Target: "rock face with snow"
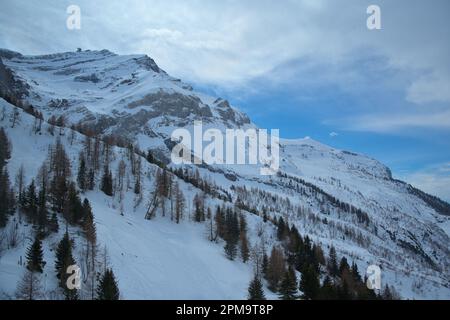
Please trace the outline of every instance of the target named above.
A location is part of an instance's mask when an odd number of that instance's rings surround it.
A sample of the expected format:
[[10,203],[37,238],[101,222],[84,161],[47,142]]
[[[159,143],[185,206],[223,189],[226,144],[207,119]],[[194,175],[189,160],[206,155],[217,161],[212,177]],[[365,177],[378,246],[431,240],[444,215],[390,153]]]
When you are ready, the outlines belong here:
[[[332,148],[309,138],[280,141],[280,169],[277,176],[259,176],[258,165],[199,165],[200,173],[221,186],[235,202],[255,211],[265,210],[276,216],[282,216],[315,241],[326,247],[333,244],[339,253],[351,257],[363,271],[370,264],[382,265],[384,279],[395,286],[404,298],[449,298],[450,258],[449,244],[450,222],[450,205],[393,178],[389,168],[366,156]],[[191,86],[168,75],[150,57],[143,55],[120,56],[106,50],[59,53],[41,56],[26,56],[6,50],[0,50],[0,88],[19,94],[46,117],[64,115],[69,124],[89,127],[98,134],[114,135],[138,144],[142,150],[151,149],[170,165],[170,135],[174,128],[185,127],[191,130],[195,120],[201,120],[206,127],[222,130],[229,128],[257,128],[245,114],[230,106],[228,101],[195,92]],[[115,254],[113,264],[125,263],[123,253],[129,259],[141,256],[154,274],[180,252],[186,250],[182,243],[190,240],[176,235],[180,231],[166,225],[159,232],[170,238],[171,243],[158,266],[136,247],[131,234],[135,233],[149,241],[160,241],[150,237],[134,215],[126,221],[116,218],[110,221],[104,213],[99,213],[101,241],[110,242]],[[140,281],[158,286],[163,284],[163,280],[142,274],[144,269],[136,266],[127,271],[123,270],[119,277],[131,284]],[[236,279],[250,279],[251,271],[227,262],[227,266],[221,266],[222,272],[230,276],[236,271]],[[209,268],[220,265],[221,257],[213,254],[210,261],[202,261],[201,271],[207,269],[208,283],[218,281]],[[234,295],[226,284],[218,298],[244,298],[242,291]],[[195,262],[191,261],[183,275],[199,277]],[[102,212],[106,210],[104,200],[93,195],[96,210]],[[179,288],[163,291],[158,298],[171,298]],[[119,234],[130,239],[125,244],[117,243],[113,238]],[[283,199],[282,204],[274,204],[269,195]],[[191,292],[182,298],[204,298]],[[131,290],[127,297],[135,298],[137,293]],[[145,288],[141,288],[138,295],[145,295]],[[192,245],[201,246],[196,238]],[[231,278],[229,284],[237,282]],[[214,251],[208,246],[205,250]]]
[[[155,127],[162,125],[180,126],[197,119],[212,122],[220,121],[223,125],[240,126],[250,122],[247,116],[230,107],[229,102],[219,99],[214,99],[193,92],[190,86],[170,76],[158,67],[152,59],[145,55],[120,56],[106,50],[96,51],[71,52],[39,56],[24,56],[5,50],[0,55],[9,68],[21,79],[30,86],[27,98],[29,102],[43,112],[44,116],[63,115],[72,123],[80,122],[93,128],[98,133],[112,133],[117,135],[134,137],[137,133],[145,135]],[[5,79],[6,85],[11,81]]]

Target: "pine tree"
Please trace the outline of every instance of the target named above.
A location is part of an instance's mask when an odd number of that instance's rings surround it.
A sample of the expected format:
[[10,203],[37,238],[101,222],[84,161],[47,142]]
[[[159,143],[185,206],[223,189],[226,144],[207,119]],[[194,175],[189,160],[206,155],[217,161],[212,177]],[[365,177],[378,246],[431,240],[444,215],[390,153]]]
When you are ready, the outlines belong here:
[[0,169],[4,169],[2,168],[6,165],[7,159],[8,161],[11,157],[11,149],[12,149],[10,141],[3,127],[0,127]]
[[240,238],[240,248],[242,261],[245,263],[249,260],[250,254],[249,250],[248,241],[246,233],[241,233]]
[[28,187],[26,193],[24,203],[24,210],[27,214],[28,218],[32,223],[36,223],[37,221],[37,208],[38,200],[36,194],[36,192],[35,183],[33,179],[32,181]]
[[334,285],[331,280],[331,278],[327,275],[324,280],[323,284],[320,290],[319,299],[324,300],[333,300],[337,299],[337,295],[335,286]]
[[52,232],[57,233],[59,230],[59,225],[57,215],[54,211],[49,222],[49,230]]
[[260,278],[256,275],[255,275],[253,279],[250,283],[248,289],[248,300],[266,300],[266,299],[263,288]]
[[65,202],[64,211],[63,211],[65,219],[70,223],[77,223],[81,222],[84,217],[84,212],[81,200],[79,194],[78,190],[76,188],[75,183],[71,182],[68,189],[67,195],[67,199]]
[[361,277],[358,270],[357,264],[354,262],[352,262],[351,271],[353,278],[358,282],[362,281],[361,280]]
[[6,167],[0,170],[0,228],[5,226],[8,219],[8,215],[14,213],[15,209],[15,196],[13,190],[10,186],[9,176],[8,171]]
[[224,248],[224,250],[228,259],[230,260],[234,260],[236,256],[237,252],[237,246],[236,242],[231,239],[227,239]]
[[224,210],[221,209],[220,206],[217,206],[216,213],[214,217],[216,225],[217,233],[217,234],[220,238],[225,239],[226,229],[225,223],[225,219]]
[[81,153],[79,157],[80,158],[79,162],[79,166],[78,170],[77,179],[78,186],[82,192],[86,190],[88,186],[87,179],[86,168],[86,164],[85,160],[84,153]]
[[386,284],[381,295],[383,300],[393,300],[393,296],[392,295],[391,290],[388,285],[389,284]]
[[55,270],[56,270],[57,277],[59,280],[59,285],[62,290],[66,300],[78,300],[78,291],[75,289],[69,289],[67,285],[67,281],[70,274],[67,273],[68,267],[76,264],[75,260],[72,254],[72,244],[67,231],[58,245],[56,252]]
[[95,283],[96,279],[95,270],[96,257],[97,247],[96,243],[97,241],[96,229],[94,220],[94,216],[88,199],[85,199],[83,203],[83,209],[85,213],[83,224],[83,229],[87,243],[86,248],[86,260],[88,265],[87,272],[91,294],[91,299],[94,299],[95,295]]
[[102,177],[101,185],[101,189],[106,195],[111,196],[113,195],[113,191],[112,174],[107,165],[105,167],[104,173]]
[[262,274],[267,280],[267,276],[269,260],[267,253],[264,250],[262,261],[261,272],[262,270]]
[[75,261],[72,255],[72,244],[68,233],[66,232],[61,240],[58,245],[56,252],[55,270],[58,278],[62,284],[62,286],[65,286],[65,277],[68,266],[75,264]]
[[319,276],[314,266],[310,265],[305,265],[302,272],[301,280],[299,285],[299,289],[303,292],[302,298],[306,300],[313,300],[319,298],[320,286]]
[[342,257],[340,262],[339,269],[339,273],[342,278],[343,273],[350,271],[350,267],[347,261],[346,257]]
[[331,246],[329,254],[328,265],[328,270],[330,274],[332,277],[336,277],[337,276],[339,271],[338,267],[337,262],[336,250],[335,250],[334,246]]
[[95,171],[92,169],[90,169],[88,174],[87,181],[87,189],[89,190],[93,190],[95,186]]
[[226,243],[224,249],[228,259],[232,260],[236,257],[237,251],[237,247],[239,240],[240,233],[238,217],[236,212],[233,213],[229,208],[225,217],[225,232],[224,239]]
[[45,262],[43,259],[43,256],[42,243],[38,236],[36,236],[34,241],[30,246],[27,251],[26,255],[27,261],[27,269],[32,272],[37,272],[42,273]]
[[203,198],[201,195],[197,194],[194,197],[193,201],[194,207],[194,221],[199,222],[205,221],[204,203]]
[[286,234],[286,230],[288,227],[285,223],[282,217],[280,217],[277,226],[277,234],[278,240],[283,241]]
[[45,235],[46,234],[46,230],[48,226],[48,218],[47,203],[46,190],[44,186],[39,192],[38,200],[37,217],[38,215],[37,220],[39,228],[39,231],[41,235]]
[[15,184],[17,189],[18,197],[18,202],[19,206],[23,206],[24,193],[25,185],[25,170],[23,164],[22,164],[19,169],[16,175],[15,180]]
[[280,299],[287,300],[293,300],[297,299],[297,279],[295,273],[295,272],[292,267],[289,267],[284,274],[279,287]]
[[100,300],[119,300],[120,296],[119,288],[118,287],[113,271],[107,268],[105,272],[100,280],[97,290],[97,299]]
[[250,255],[247,234],[247,223],[244,215],[242,213],[240,216],[240,221],[239,225],[240,229],[240,249],[242,261],[245,263],[249,260]]

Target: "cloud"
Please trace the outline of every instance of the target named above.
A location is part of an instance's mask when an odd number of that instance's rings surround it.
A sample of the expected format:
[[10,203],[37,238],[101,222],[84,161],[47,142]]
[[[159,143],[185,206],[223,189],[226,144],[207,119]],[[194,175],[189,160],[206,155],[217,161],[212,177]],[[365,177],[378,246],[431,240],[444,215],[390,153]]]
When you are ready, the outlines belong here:
[[407,100],[415,103],[420,104],[432,102],[446,102],[450,101],[450,78],[447,77],[450,75],[433,74],[431,75],[423,76],[419,78],[414,82],[411,85],[407,90]]
[[335,132],[331,132],[330,131],[329,136],[333,138],[333,137],[337,137],[339,134]]
[[[22,0],[8,0],[2,4],[0,16],[0,45],[28,53],[53,51],[58,47],[63,50],[71,49],[81,46],[93,48],[107,48],[122,53],[147,52],[168,72],[189,81],[233,88],[245,87],[252,79],[263,77],[269,82],[290,76],[273,74],[279,67],[300,59],[314,65],[324,65],[330,70],[329,79],[339,84],[348,82],[349,72],[341,67],[369,52],[375,52],[386,57],[387,66],[402,72],[418,72],[424,70],[432,74],[431,78],[420,76],[411,79],[409,87],[405,87],[405,97],[415,103],[442,101],[450,102],[450,96],[442,89],[450,86],[450,71],[448,67],[450,44],[446,39],[449,29],[446,13],[450,6],[448,2],[439,0],[433,2],[433,11],[425,1],[379,1],[382,15],[382,31],[369,31],[366,27],[366,8],[372,1],[358,0],[346,1],[345,6],[330,0],[288,0],[280,4],[269,0],[227,1],[177,1],[171,0],[133,1],[77,1],[82,13],[82,30],[73,33],[65,29],[66,8],[70,1],[42,1],[38,3]],[[352,79],[365,77],[361,74],[351,75]]]
[[441,111],[431,112],[426,113],[422,112],[415,112],[411,114],[388,114],[384,113],[378,114],[372,114],[350,117],[343,119],[326,120],[324,123],[329,124],[341,124],[341,127],[346,130],[357,131],[362,131],[382,133],[397,133],[406,129],[431,129],[450,130],[450,110],[445,110]]
[[415,172],[405,175],[401,178],[414,186],[424,191],[437,196],[446,201],[450,202],[450,163],[445,163],[438,165],[434,166]]

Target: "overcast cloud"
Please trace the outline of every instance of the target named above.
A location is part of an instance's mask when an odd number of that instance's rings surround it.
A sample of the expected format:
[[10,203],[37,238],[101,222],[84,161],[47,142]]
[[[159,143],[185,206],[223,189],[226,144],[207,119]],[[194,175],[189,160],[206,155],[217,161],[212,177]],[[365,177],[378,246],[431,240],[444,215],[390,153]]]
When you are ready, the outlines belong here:
[[[167,1],[85,1],[45,1],[7,0],[2,2],[2,9],[0,13],[0,45],[27,53],[40,53],[63,50],[73,50],[77,46],[88,48],[107,48],[120,53],[147,53],[170,73],[194,82],[207,83],[227,87],[242,87],[255,77],[267,77],[268,81],[288,80],[284,75],[270,74],[279,67],[303,58],[308,64],[327,65],[329,70],[328,78],[343,84],[358,75],[343,73],[341,67],[369,52],[386,58],[386,67],[414,75],[405,90],[405,99],[420,104],[432,102],[450,102],[450,73],[449,58],[450,52],[448,13],[450,5],[448,1],[362,1],[289,0],[281,1]],[[70,31],[65,28],[66,8],[70,3],[79,5],[82,12],[82,30]],[[372,3],[379,4],[382,14],[382,31],[369,31],[366,27],[366,7]]]

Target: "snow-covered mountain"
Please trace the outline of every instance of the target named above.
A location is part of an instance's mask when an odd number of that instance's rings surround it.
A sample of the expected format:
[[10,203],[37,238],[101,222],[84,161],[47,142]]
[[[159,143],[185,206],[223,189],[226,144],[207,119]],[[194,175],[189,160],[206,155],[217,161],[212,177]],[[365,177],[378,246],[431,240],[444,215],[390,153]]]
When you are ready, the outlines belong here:
[[[265,212],[273,216],[282,217],[325,249],[333,245],[340,256],[344,255],[356,262],[361,271],[371,264],[381,265],[383,272],[383,280],[393,285],[404,298],[450,298],[450,251],[448,246],[450,229],[450,205],[392,177],[390,170],[379,162],[366,156],[332,148],[309,138],[295,140],[280,140],[280,170],[276,176],[260,176],[259,165],[198,165],[200,175],[217,186],[217,193],[208,195],[208,205],[214,206],[227,200],[246,213],[249,225],[250,243],[254,245],[261,241],[261,228],[265,229],[262,241],[269,247],[277,242],[272,226],[265,224],[259,214]],[[257,128],[245,114],[230,105],[228,101],[195,92],[191,86],[168,75],[150,57],[143,55],[117,55],[106,50],[69,52],[40,56],[26,56],[7,50],[0,50],[0,89],[24,100],[47,119],[64,116],[64,133],[61,138],[73,162],[77,163],[84,137],[79,133],[71,133],[70,126],[79,131],[105,136],[110,135],[138,145],[142,151],[150,150],[159,160],[176,169],[170,162],[171,134],[175,128],[184,127],[192,131],[194,120],[201,120],[205,128],[216,128],[222,131],[228,128]],[[221,246],[207,241],[204,227],[187,221],[177,225],[160,218],[150,221],[144,219],[148,206],[146,200],[136,204],[135,194],[125,192],[124,199],[110,198],[100,192],[88,191],[85,196],[92,202],[100,242],[107,246],[112,265],[117,274],[124,298],[245,298],[247,285],[253,275],[251,266],[238,262],[231,262],[224,257]],[[5,128],[13,144],[13,154],[7,167],[13,178],[22,164],[25,168],[28,181],[35,177],[55,138],[50,132],[33,133],[34,119],[24,112],[16,126],[11,127],[9,117],[3,117],[0,126]],[[16,263],[24,251],[25,243],[13,250],[4,250],[0,258],[0,294],[11,295],[20,276]],[[153,190],[152,177],[157,169],[156,165],[144,162],[144,195]],[[189,204],[199,189],[179,179]],[[110,168],[116,168],[120,159],[126,158],[126,150],[117,146]],[[51,262],[55,237],[46,239],[46,256]],[[6,114],[13,112],[13,106],[0,99]],[[76,238],[77,231],[74,227],[71,232]],[[25,226],[21,231],[26,236],[27,230]],[[50,279],[47,288],[55,284]]]

